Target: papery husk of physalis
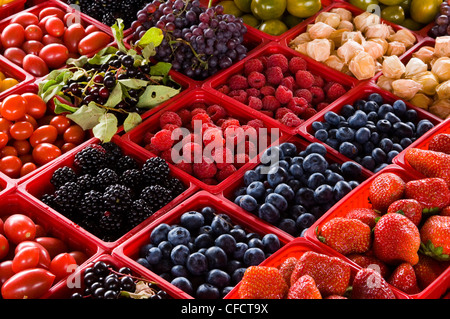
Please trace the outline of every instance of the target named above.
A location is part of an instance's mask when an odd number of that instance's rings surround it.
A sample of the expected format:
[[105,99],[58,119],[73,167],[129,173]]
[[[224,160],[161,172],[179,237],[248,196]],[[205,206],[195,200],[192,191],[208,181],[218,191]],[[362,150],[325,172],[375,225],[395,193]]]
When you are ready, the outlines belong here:
[[403,55],[406,51],[406,46],[404,43],[397,41],[393,41],[388,43],[388,47],[386,53],[386,55],[390,56],[395,55],[395,56],[399,56]]
[[364,34],[367,39],[377,38],[386,39],[390,37],[392,33],[393,30],[391,26],[381,23],[382,24],[374,25],[370,26],[365,29]]
[[404,43],[407,49],[408,49],[413,46],[416,42],[416,37],[408,30],[404,29],[400,29],[389,37],[388,40],[389,42],[398,41]]
[[432,96],[436,93],[437,86],[439,85],[439,81],[436,75],[429,71],[425,71],[414,75],[411,79],[418,83],[422,85],[422,89],[419,92]]
[[395,79],[389,78],[383,75],[382,75],[378,78],[377,83],[377,85],[381,88],[387,91],[391,92],[393,91],[392,82],[396,80]]
[[431,71],[432,72],[437,76],[440,82],[444,82],[445,81],[450,80],[450,58],[448,57],[441,57],[431,62],[432,66]]
[[438,99],[450,99],[450,80],[440,83],[436,88],[436,92]]
[[322,22],[319,22],[314,24],[311,28],[309,28],[308,32],[312,40],[313,39],[327,39],[335,30],[334,28]]
[[410,59],[406,65],[405,78],[411,78],[417,74],[428,71],[428,65],[421,60],[414,57]]
[[339,14],[330,12],[322,12],[316,17],[315,22],[315,23],[322,22],[334,28],[335,29],[338,27],[341,21]]
[[449,57],[450,55],[450,36],[444,36],[440,37],[437,37],[435,43],[435,50],[434,50],[436,58],[437,57]]
[[425,63],[429,65],[431,64],[431,62],[435,56],[434,55],[435,50],[434,47],[428,46],[423,46],[425,47],[421,47],[418,51],[413,53],[412,56],[421,60]]
[[332,13],[338,14],[342,22],[343,21],[349,21],[351,22],[353,18],[353,14],[348,10],[343,8],[334,8],[329,11]]
[[302,54],[307,55],[308,55],[307,51],[307,47],[309,42],[306,42],[302,43],[294,47],[294,50]]
[[342,59],[345,63],[349,63],[353,58],[355,55],[362,51],[364,52],[364,47],[359,43],[353,40],[348,40],[341,46],[337,49],[337,51],[338,57]]
[[341,21],[337,28],[339,30],[343,30],[350,31],[350,32],[354,31],[354,25],[353,23],[349,21],[344,20],[342,21]]
[[312,41],[311,37],[310,37],[308,32],[302,32],[304,33],[300,34],[293,39],[291,40],[293,41],[289,42],[289,46],[292,48],[294,48],[298,45],[307,42]]
[[406,68],[405,66],[397,56],[387,56],[389,57],[385,57],[382,63],[382,69],[383,75],[384,75],[389,78],[396,79],[400,79],[405,74]]
[[429,112],[437,116],[442,119],[445,119],[450,116],[450,100],[448,99],[440,99],[442,100],[437,100],[428,108]]
[[323,62],[326,65],[331,68],[340,72],[343,70],[346,65],[337,55],[333,55],[332,53],[328,59]]
[[334,42],[335,47],[340,47],[342,44],[343,34],[348,31],[344,29],[340,29],[333,31],[328,38]]
[[331,41],[327,39],[316,39],[306,44],[306,51],[308,56],[319,62],[323,62],[326,61],[330,56],[333,49],[334,51],[334,43]]
[[364,43],[367,40],[363,37],[365,36],[359,31],[347,31],[342,34],[342,43],[344,43],[350,40],[352,40],[360,44]]
[[399,79],[392,82],[393,92],[394,94],[403,99],[408,100],[412,99],[422,88],[422,85],[410,79]]
[[384,56],[384,49],[382,45],[380,43],[372,41],[371,42],[370,40],[363,43],[364,50],[368,53],[376,60],[377,60]]
[[359,80],[363,80],[371,78],[374,76],[377,70],[376,62],[371,55],[364,51],[359,51],[351,60],[349,64],[349,69],[354,76]]
[[353,18],[353,22],[355,26],[356,30],[363,32],[365,31],[367,27],[380,24],[381,20],[380,16],[377,15],[372,13],[366,12],[365,12]]
[[423,93],[417,93],[409,102],[413,105],[419,108],[426,110],[428,110],[431,105],[432,105],[433,101],[433,99]]

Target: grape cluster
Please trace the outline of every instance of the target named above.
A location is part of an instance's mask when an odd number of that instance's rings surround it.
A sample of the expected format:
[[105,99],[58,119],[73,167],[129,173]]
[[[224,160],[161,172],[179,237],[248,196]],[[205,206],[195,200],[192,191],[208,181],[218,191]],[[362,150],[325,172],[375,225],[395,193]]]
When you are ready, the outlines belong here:
[[439,12],[436,17],[435,20],[436,25],[432,27],[429,33],[430,37],[436,38],[440,36],[445,36],[449,34],[450,34],[450,5],[446,2],[448,1],[445,1],[440,5]]
[[228,68],[234,63],[246,57],[248,48],[243,44],[244,36],[247,31],[242,19],[229,14],[224,14],[224,7],[219,5],[208,8],[200,7],[200,0],[172,0],[165,2],[158,0],[154,0],[137,12],[137,20],[132,23],[133,37],[134,42],[138,41],[149,28],[156,27],[164,31],[164,38],[161,44],[157,49],[156,60],[172,63],[172,68],[194,79],[202,80],[214,74],[220,70]]

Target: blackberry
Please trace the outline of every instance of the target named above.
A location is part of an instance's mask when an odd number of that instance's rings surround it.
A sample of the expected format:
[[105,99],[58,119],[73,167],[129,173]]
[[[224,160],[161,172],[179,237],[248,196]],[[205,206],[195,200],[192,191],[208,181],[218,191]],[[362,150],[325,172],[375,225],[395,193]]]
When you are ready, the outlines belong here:
[[87,192],[86,192],[80,202],[79,207],[79,213],[83,215],[88,218],[94,219],[98,216],[99,212],[103,210],[104,207],[103,202],[103,193],[95,190],[91,190]]
[[75,182],[68,182],[55,191],[54,195],[55,195],[54,201],[58,208],[60,213],[61,213],[70,219],[76,218],[78,203],[80,199],[81,195],[81,190],[79,185]]
[[153,186],[148,186],[143,189],[140,195],[140,198],[147,202],[152,211],[155,212],[163,207],[167,204],[173,199],[171,191],[170,191],[163,187],[159,185],[151,185]]
[[137,169],[139,166],[136,160],[131,157],[126,155],[127,156],[124,156],[120,157],[117,163],[117,168],[116,170],[118,173],[122,173],[130,169]]
[[123,218],[121,214],[108,211],[105,211],[100,218],[98,225],[101,232],[99,235],[103,240],[108,241],[113,241],[118,238],[123,230]]
[[75,181],[77,177],[75,171],[71,168],[67,166],[63,166],[65,167],[61,167],[54,171],[54,173],[53,173],[50,181],[53,186],[57,189],[62,186],[68,182],[73,182]]
[[105,209],[113,213],[118,213],[123,214],[127,213],[131,205],[132,201],[132,193],[131,189],[123,185],[118,184],[114,184],[107,187],[103,195],[103,201]]
[[147,185],[162,185],[167,179],[169,177],[170,169],[166,161],[159,157],[155,157],[147,160],[144,164],[142,168],[142,172],[144,176],[144,183]]
[[116,18],[114,14],[110,12],[105,12],[107,13],[103,14],[101,21],[104,24],[110,26],[114,25],[115,21],[116,23]]
[[128,228],[130,229],[134,228],[147,218],[151,216],[153,213],[151,209],[147,203],[142,199],[138,199],[134,201],[133,202],[131,208],[128,215],[127,214]]
[[55,195],[53,194],[45,194],[41,197],[41,201],[45,204],[55,209],[57,208],[57,206],[55,202]]
[[107,161],[113,165],[115,165],[122,156],[122,151],[118,145],[113,142],[106,142],[108,143],[103,143],[99,144],[106,150],[106,153]]
[[143,182],[143,176],[142,172],[138,169],[129,169],[125,171],[124,171],[119,180],[121,184],[122,184],[130,188],[136,192],[138,192],[141,190]]
[[178,179],[177,178],[169,177],[165,184],[166,189],[170,190],[172,194],[172,197],[175,198],[186,190],[186,188],[182,182]]
[[118,175],[113,169],[109,168],[103,168],[98,171],[98,173],[95,177],[96,188],[99,190],[103,191],[105,189],[109,186],[115,184],[119,181],[119,177]]
[[82,192],[86,193],[87,192],[96,188],[97,185],[95,176],[93,176],[89,174],[85,174],[78,177],[76,181],[80,187]]
[[76,152],[74,163],[75,167],[79,169],[82,174],[89,174],[96,175],[99,170],[106,167],[107,161],[106,152],[94,147],[86,147],[86,148],[77,153]]

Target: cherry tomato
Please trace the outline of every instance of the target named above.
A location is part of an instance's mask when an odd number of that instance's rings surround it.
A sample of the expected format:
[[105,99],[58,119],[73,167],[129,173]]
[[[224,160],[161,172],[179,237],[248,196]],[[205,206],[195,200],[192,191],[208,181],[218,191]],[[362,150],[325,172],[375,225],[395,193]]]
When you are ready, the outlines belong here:
[[39,127],[34,131],[29,140],[30,143],[33,148],[42,143],[54,143],[58,137],[58,133],[57,128],[51,125],[45,125]]
[[23,62],[23,66],[24,70],[35,76],[40,77],[41,77],[49,73],[49,70],[47,65],[44,60],[37,56],[32,54],[28,54],[24,57]]
[[76,53],[78,53],[78,45],[81,40],[82,39],[86,36],[86,32],[84,28],[81,24],[77,23],[78,24],[73,24],[67,28],[66,32],[64,34],[64,38],[63,36],[65,46],[68,48],[69,52]]
[[6,26],[3,30],[0,37],[3,48],[16,47],[21,47],[25,39],[25,31],[24,27],[20,24],[16,23],[11,23]]
[[20,170],[22,166],[22,163],[20,159],[16,156],[9,155],[11,156],[6,156],[0,159],[0,171],[4,173],[6,175],[12,178],[18,178],[20,175]]
[[48,19],[52,17],[56,17],[56,15],[50,15],[46,16],[39,20],[39,21],[38,25],[45,34],[45,24]]
[[30,54],[39,55],[39,54],[44,46],[40,41],[32,40],[28,40],[23,43],[22,48],[25,53],[25,55]]
[[48,269],[50,266],[51,260],[49,252],[46,250],[44,246],[35,241],[23,241],[17,245],[14,252],[16,254],[23,249],[29,247],[38,248],[39,250],[39,258],[38,265],[39,267]]
[[63,138],[66,143],[72,143],[78,145],[82,143],[84,141],[85,137],[85,132],[79,125],[75,124],[69,127],[64,133]]
[[66,26],[69,27],[74,24],[84,24],[83,21],[81,21],[79,13],[75,12],[69,12],[65,14],[64,19],[63,19]]
[[28,26],[29,25],[37,24],[39,23],[39,19],[38,18],[35,14],[28,12],[22,12],[19,14],[12,18],[10,22],[12,23],[16,23],[20,24],[24,27]]
[[39,259],[39,248],[35,247],[27,247],[18,251],[15,255],[13,259],[12,270],[16,273],[26,269],[34,268],[38,265]]
[[27,53],[27,52],[22,49],[18,47],[10,47],[6,49],[3,54],[8,60],[19,66],[22,66],[23,64],[23,60],[25,57]]
[[4,100],[2,104],[1,111],[1,116],[10,121],[14,121],[19,119],[25,115],[26,111],[27,103],[25,99],[20,95],[16,94],[12,94],[12,95],[7,96]]
[[33,117],[35,119],[39,119],[43,117],[46,113],[47,109],[47,105],[46,104],[39,95],[34,93],[29,92],[27,93],[22,94],[22,96],[27,102],[27,104],[26,113]]
[[69,254],[73,256],[76,261],[77,265],[80,265],[84,263],[88,258],[88,257],[84,252],[80,251],[71,251]]
[[37,299],[43,296],[52,286],[56,276],[44,269],[38,268],[34,268],[32,269],[27,269],[16,274],[9,278],[3,285],[1,291],[3,299]]
[[0,132],[0,149],[4,148],[8,143],[9,139],[9,138],[8,134],[4,132]]
[[[15,139],[16,140],[20,141],[28,139],[33,133],[33,126],[30,122],[24,121],[14,123],[10,128],[10,131],[11,137]],[[19,152],[17,154],[21,155]]]
[[62,37],[64,33],[65,29],[65,26],[63,20],[58,18],[59,17],[51,17],[45,21],[45,29],[49,35],[56,37]]
[[43,36],[43,32],[41,28],[37,25],[33,24],[26,26],[24,31],[25,33],[25,39],[28,40],[32,40],[39,41],[41,40]]
[[43,237],[46,236],[47,233],[45,229],[42,225],[38,224],[36,224],[36,232],[35,239],[36,241],[39,237]]
[[99,31],[98,27],[97,27],[94,25],[90,25],[85,28],[86,34],[87,35],[94,32]]
[[[3,117],[0,117],[0,132],[9,132],[9,128],[12,124],[12,122]],[[0,109],[1,111],[1,107],[0,105]]]
[[34,160],[36,164],[41,166],[59,157],[62,153],[60,149],[54,145],[49,143],[41,143],[36,146],[33,150],[32,154]]
[[8,255],[9,249],[9,244],[8,240],[4,235],[0,234],[0,260],[1,260]]
[[2,149],[0,151],[0,158],[3,158],[9,156],[18,156],[17,150],[12,146],[11,145],[7,145]]
[[28,240],[32,240],[35,238],[36,228],[34,221],[29,217],[23,214],[13,214],[7,218],[4,222],[4,231],[6,236],[12,243],[17,244],[24,241]]
[[60,254],[68,252],[68,248],[66,244],[61,239],[53,237],[45,236],[41,237],[38,237],[34,240],[41,245],[47,250],[49,254],[51,259]]
[[24,163],[20,171],[20,177],[26,176],[27,175],[37,169],[37,165],[31,162],[27,162],[29,163]]
[[62,44],[53,43],[44,46],[39,53],[39,57],[43,59],[49,68],[55,69],[64,66],[68,58],[69,54],[67,47]]
[[45,45],[52,44],[52,43],[63,44],[63,42],[62,38],[55,37],[48,34],[45,34],[43,37],[41,42]]
[[1,234],[5,233],[3,231],[3,221],[4,220],[0,219],[0,234]]
[[68,253],[61,253],[54,257],[50,265],[50,272],[54,274],[56,276],[56,280],[60,280],[66,277],[72,273],[76,269],[77,265],[76,261],[74,257]]
[[26,115],[17,121],[25,121],[29,122],[33,125],[33,129],[36,129],[38,127],[38,123],[37,122],[31,115],[28,114],[24,114]]
[[59,135],[63,134],[71,125],[71,121],[65,116],[63,115],[58,115],[54,117],[53,117],[50,122],[50,125],[54,126],[57,130]]
[[23,155],[19,157],[23,164],[29,163],[34,161],[33,156],[32,158],[32,154],[25,154],[27,155]]
[[46,17],[49,16],[55,16],[62,20],[63,20],[66,13],[65,11],[56,7],[47,7],[40,11],[38,16],[39,20],[41,20]]
[[64,143],[61,147],[62,154],[63,153],[65,153],[75,148],[77,145],[73,143]]
[[12,260],[7,260],[0,263],[0,286],[2,286],[6,280],[13,276],[15,274],[12,270]]
[[16,149],[18,156],[22,156],[30,153],[31,149],[31,146],[28,140],[15,140],[17,141],[13,141],[12,146]]
[[107,45],[111,42],[111,40],[110,36],[105,33],[101,31],[95,31],[87,35],[82,39],[81,40],[78,45],[78,52],[82,55],[88,55],[94,53]]

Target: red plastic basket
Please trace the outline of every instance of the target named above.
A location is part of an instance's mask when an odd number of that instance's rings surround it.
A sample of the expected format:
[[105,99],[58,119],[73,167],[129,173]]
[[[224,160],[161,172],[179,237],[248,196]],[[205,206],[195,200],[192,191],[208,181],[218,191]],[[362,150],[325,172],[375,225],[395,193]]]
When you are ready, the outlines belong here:
[[[373,84],[367,83],[352,90],[345,95],[344,99],[340,101],[340,103],[321,111],[306,121],[300,128],[300,135],[311,142],[319,142],[325,145],[328,151],[345,160],[350,160],[328,145],[320,141],[314,137],[314,131],[311,124],[316,121],[323,122],[324,120],[324,114],[329,111],[332,111],[339,114],[343,106],[347,104],[353,104],[356,100],[367,97],[372,93],[379,93],[388,104],[400,99],[391,93],[381,89]],[[407,108],[416,110],[419,120],[423,119],[427,119],[436,126],[443,121],[435,116],[425,111],[410,104],[409,102],[405,101]],[[371,171],[363,167],[363,169],[368,174],[374,174]]]
[[[136,149],[145,154],[153,154],[149,151],[143,148],[146,146],[142,144],[145,134],[148,132],[156,133],[160,128],[159,121],[160,117],[164,112],[171,111],[176,112],[186,107],[189,107],[196,102],[202,102],[211,105],[217,103],[225,108],[229,116],[246,121],[254,119],[261,119],[268,130],[268,134],[277,128],[273,126],[272,122],[261,116],[261,114],[250,109],[241,109],[238,105],[231,103],[227,100],[220,100],[218,96],[213,92],[209,92],[201,89],[194,89],[182,99],[179,99],[173,103],[162,109],[153,115],[143,123],[123,136],[125,140],[129,141],[136,146]],[[191,181],[199,187],[212,193],[218,193],[222,191],[224,187],[233,181],[239,172],[245,172],[254,160],[250,160],[250,163],[245,164],[229,177],[223,181],[216,185],[208,185],[191,175],[172,165],[171,168],[176,171],[186,179]],[[267,144],[269,145],[277,141],[269,141]],[[258,150],[258,154],[265,150]],[[284,133],[279,131],[280,134]]]
[[4,196],[16,190],[16,183],[3,173],[0,173],[0,197]]
[[[304,237],[309,241],[321,247],[325,247],[331,250],[327,245],[319,241],[315,233],[317,228],[321,228],[328,221],[335,217],[341,217],[346,215],[346,213],[355,208],[373,208],[368,199],[370,186],[375,178],[381,174],[388,173],[392,173],[400,177],[406,182],[419,179],[419,176],[396,165],[389,165],[388,167],[371,177],[350,193],[318,220],[317,220],[315,224],[309,228]],[[442,282],[446,275],[445,271],[431,284],[420,292],[421,293],[409,296],[414,299],[433,299],[439,296],[439,291],[445,290]],[[355,265],[355,263],[336,251],[334,252],[343,259]],[[446,272],[450,271],[450,267]]]
[[[283,247],[260,264],[262,266],[273,267],[278,268],[287,258],[291,257],[300,258],[305,252],[312,251],[321,254],[327,255],[331,257],[339,257],[334,252],[324,248],[316,245],[308,241],[304,238],[297,238]],[[227,299],[240,299],[238,291],[240,283],[224,298]],[[356,273],[362,268],[343,260],[348,263],[351,269],[351,281],[355,277]],[[408,296],[403,293],[395,288],[391,287],[397,299],[409,299]]]
[[14,0],[9,3],[1,6],[0,9],[0,20],[8,17],[14,14],[23,10],[25,6],[26,0]]
[[[180,176],[175,171],[170,174],[177,178],[186,186],[186,190],[168,204],[156,212],[140,224],[120,237],[116,241],[106,242],[100,239],[52,208],[48,207],[39,200],[44,194],[53,192],[54,188],[50,181],[54,171],[61,167],[68,166],[74,168],[73,164],[76,152],[72,152],[62,156],[62,158],[20,185],[19,186],[23,192],[28,193],[33,200],[35,202],[45,206],[51,212],[56,216],[76,228],[81,232],[90,237],[107,253],[130,237],[151,222],[171,209],[176,206],[185,199],[195,193],[197,187],[187,180]],[[115,143],[122,149],[123,154],[132,157],[142,164],[149,158],[154,157],[150,155],[138,152],[126,142],[115,136],[111,141]],[[95,138],[89,141],[89,144],[98,144],[99,140]]]
[[9,95],[14,94],[18,91],[20,91],[23,86],[27,86],[32,84],[35,78],[30,74],[23,70],[7,59],[4,56],[0,55],[0,71],[7,77],[16,79],[19,83],[4,91],[0,93],[0,100],[2,100]]
[[[256,218],[249,214],[243,214],[237,211],[225,201],[206,191],[200,191],[163,216],[152,222],[134,236],[113,250],[112,255],[128,265],[133,266],[142,271],[143,274],[150,273],[155,274],[135,261],[139,258],[139,248],[144,245],[149,243],[150,234],[155,227],[162,223],[173,225],[179,223],[181,215],[186,212],[198,210],[208,206],[216,209],[216,213],[223,213],[228,215],[231,219],[234,225],[240,225],[246,230],[250,232],[254,232],[260,235],[275,234],[279,239],[282,246],[292,241],[294,238],[275,228],[262,223]],[[164,290],[169,291],[183,299],[193,299],[193,297],[161,278],[160,283]]]
[[[308,68],[314,75],[318,75],[328,81],[333,81],[341,84],[351,89],[357,85],[356,79],[337,71],[331,70],[327,67],[319,63],[288,48],[284,47],[272,41],[259,50],[248,56],[244,61],[246,61],[250,59],[273,54],[283,54],[289,59],[296,56],[300,56],[306,60],[308,64]],[[215,92],[218,96],[224,100],[227,100],[240,106],[240,107],[248,112],[253,109],[246,105],[222,93],[217,91],[218,87],[226,83],[231,76],[238,74],[242,74],[244,69],[244,62],[242,62],[229,69],[223,74],[205,82],[203,86],[204,89]],[[292,128],[284,125],[275,119],[259,112],[265,118],[275,127],[279,127],[288,134],[294,135],[298,133],[300,128],[303,124],[298,127]],[[342,96],[327,107],[327,109],[341,101],[345,97]]]
[[[71,251],[79,251],[86,255],[87,259],[102,253],[102,249],[95,243],[90,236],[87,236],[61,219],[55,216],[44,207],[40,205],[36,205],[34,201],[30,199],[28,195],[23,193],[19,190],[18,192],[11,193],[4,196],[0,196],[0,217],[5,217],[14,214],[23,214],[29,217],[37,224],[42,226],[48,236],[57,238],[63,241]],[[49,293],[56,287],[57,283],[56,282],[49,292]],[[78,266],[82,266],[86,263],[84,263]]]

